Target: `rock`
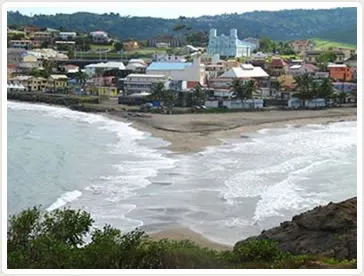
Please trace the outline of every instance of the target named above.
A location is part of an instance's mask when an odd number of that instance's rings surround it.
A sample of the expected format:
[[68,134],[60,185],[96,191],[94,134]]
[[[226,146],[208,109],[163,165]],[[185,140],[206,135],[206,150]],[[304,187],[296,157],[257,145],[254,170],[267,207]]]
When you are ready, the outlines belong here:
[[247,241],[251,239],[269,239],[277,241],[281,250],[295,254],[316,254],[335,258],[340,260],[345,259],[357,259],[357,197],[338,203],[330,203],[325,206],[320,206],[299,215],[294,216],[291,221],[287,221],[280,224],[280,226],[264,231],[258,236],[247,239],[236,243],[235,247],[239,247]]

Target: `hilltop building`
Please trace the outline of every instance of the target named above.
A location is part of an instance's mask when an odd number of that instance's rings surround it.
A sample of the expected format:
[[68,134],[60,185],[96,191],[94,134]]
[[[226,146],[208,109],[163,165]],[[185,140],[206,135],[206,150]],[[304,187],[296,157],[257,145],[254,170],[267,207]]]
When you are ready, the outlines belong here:
[[244,56],[248,57],[255,48],[256,50],[256,45],[249,42],[245,42],[238,39],[237,33],[237,29],[231,29],[229,37],[222,34],[217,37],[217,29],[211,29],[210,31],[208,47],[207,53],[211,55],[218,54],[221,56],[230,57],[240,57]]

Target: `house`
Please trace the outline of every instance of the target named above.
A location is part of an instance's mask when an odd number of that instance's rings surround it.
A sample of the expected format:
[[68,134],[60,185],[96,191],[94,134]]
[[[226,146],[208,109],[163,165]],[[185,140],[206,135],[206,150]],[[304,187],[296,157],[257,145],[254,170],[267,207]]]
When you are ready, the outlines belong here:
[[51,28],[46,28],[45,31],[51,33],[53,39],[54,38],[55,38],[59,36],[60,30],[55,29]]
[[289,44],[292,49],[297,53],[306,53],[304,52],[309,51],[313,50],[314,46],[314,45],[313,41],[309,40],[297,40],[295,41],[294,41]]
[[145,73],[146,69],[148,65],[147,64],[144,60],[140,59],[130,59],[126,67],[126,70],[129,70],[133,72],[141,73]]
[[48,41],[52,39],[52,33],[43,31],[37,31],[39,32],[35,32],[31,33],[30,37],[34,40],[43,41]]
[[164,84],[166,89],[167,89],[167,84],[168,78],[166,75],[160,74],[150,74],[146,73],[148,74],[131,74],[127,76],[124,80],[124,84],[123,87],[124,95],[126,95],[145,92],[150,93],[152,89],[153,85],[157,84],[158,83],[162,83]]
[[32,40],[32,49],[39,48],[41,47],[42,43],[42,41],[38,40]]
[[249,62],[250,63],[254,66],[258,66],[262,68],[263,69],[265,69],[266,65],[266,60],[268,56],[268,55],[262,52],[257,52],[252,54],[250,59]]
[[17,48],[7,48],[7,63],[10,64],[19,65],[20,62],[22,62],[22,54],[27,51],[26,50]]
[[32,47],[32,41],[30,40],[10,40],[10,47],[14,48],[18,48],[29,49]]
[[7,78],[10,78],[17,73],[17,65],[13,64],[7,64]]
[[291,66],[290,66],[288,70],[288,73],[293,76],[300,76],[306,74],[313,76],[315,75],[315,73],[319,71],[319,68],[312,64],[295,64]]
[[103,62],[95,64],[90,64],[85,66],[85,73],[91,76],[95,74],[95,73],[99,73],[104,72],[108,70],[116,69],[120,70],[124,70],[126,69],[123,63],[121,62],[108,62],[104,63]]
[[195,87],[198,83],[203,84],[205,79],[205,65],[201,64],[200,57],[198,54],[194,58],[192,63],[176,62],[153,62],[147,67],[146,72],[147,74],[158,75],[164,75],[173,80],[177,80],[186,81],[188,87]]
[[23,76],[18,76],[14,78],[10,78],[8,81],[13,84],[24,86],[26,91],[31,92],[37,92],[42,91],[40,92],[45,92],[47,88],[47,79],[39,77],[27,76],[21,75]]
[[59,68],[60,71],[66,73],[64,74],[68,74],[77,73],[79,70],[79,66],[71,64],[67,64],[65,65],[60,65]]
[[126,51],[132,51],[138,49],[139,49],[139,43],[136,41],[126,41],[128,42],[124,42],[122,43],[123,47],[123,50]]
[[[155,47],[160,43],[164,43],[166,47],[182,47],[183,45],[183,40],[179,38],[176,38],[172,36],[168,35],[162,35],[148,40],[147,43],[148,47]],[[164,46],[163,48],[165,48]]]
[[333,51],[340,52],[342,52],[344,55],[344,59],[347,59],[356,54],[356,49],[345,48],[339,47],[338,48],[334,48]]
[[[308,63],[317,64],[319,56],[323,53],[325,53],[325,51],[307,51],[304,56],[304,59],[306,63]],[[335,62],[338,63],[340,63],[344,62],[345,58],[345,56],[343,52],[341,51],[333,51],[334,54],[335,52],[336,58]]]
[[217,78],[225,72],[227,68],[226,65],[226,61],[225,63],[221,62],[214,64],[205,65],[205,68],[207,79],[212,79]]
[[352,73],[353,75],[352,68],[351,68],[344,64],[330,64],[329,66],[328,64],[329,74],[330,78],[334,81],[345,81],[349,82],[352,81],[353,78]]
[[231,29],[229,37],[223,34],[217,37],[217,29],[210,29],[209,39],[207,53],[211,55],[218,54],[221,56],[230,57],[243,57],[241,56],[249,57],[255,46],[253,44],[239,40],[237,34],[237,29]]
[[350,57],[343,62],[344,64],[350,67],[355,67],[356,69],[357,65],[357,56],[355,53],[354,55]]
[[59,36],[58,34],[59,39],[64,40],[72,40],[76,38],[77,37],[77,33],[75,32],[59,32]]
[[91,32],[90,34],[92,38],[93,43],[100,44],[102,44],[109,43],[111,40],[106,32],[102,31],[94,31],[96,32]]
[[48,79],[48,89],[53,92],[66,92],[67,90],[67,82],[68,78],[66,75],[58,74],[56,75],[50,75],[50,77]]
[[26,35],[30,35],[31,33],[39,31],[40,29],[39,27],[31,26],[28,26],[24,27],[24,32]]
[[268,94],[270,89],[269,76],[261,67],[255,67],[250,64],[242,64],[241,66],[232,68],[215,79],[211,79],[209,82],[209,88],[214,89],[214,96],[223,97],[232,97],[232,92],[230,87],[233,80],[238,79],[245,81],[254,80],[257,86],[261,90],[260,92],[261,96]]
[[269,71],[271,76],[276,77],[277,77],[288,72],[288,64],[283,60],[279,57],[272,57],[271,61],[269,65]]
[[184,56],[170,55],[162,53],[156,53],[152,55],[152,60],[158,62],[186,62],[186,60]]

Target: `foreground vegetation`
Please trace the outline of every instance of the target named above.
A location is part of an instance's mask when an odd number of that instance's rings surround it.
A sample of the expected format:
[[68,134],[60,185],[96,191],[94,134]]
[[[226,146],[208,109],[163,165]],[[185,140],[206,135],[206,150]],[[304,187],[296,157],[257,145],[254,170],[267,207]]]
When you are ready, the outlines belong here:
[[8,269],[36,268],[55,269],[145,269],[188,269],[251,268],[344,268],[356,268],[356,260],[346,260],[338,261],[334,259],[317,256],[301,255],[294,255],[281,251],[275,242],[268,240],[252,240],[241,246],[237,246],[231,251],[219,251],[207,248],[202,248],[190,241],[155,240],[151,239],[141,231],[137,230],[124,234],[107,224],[101,230],[92,227],[94,221],[87,212],[68,209],[56,210],[50,213],[42,213],[39,208],[34,207],[11,217],[9,223],[7,236],[8,258]]

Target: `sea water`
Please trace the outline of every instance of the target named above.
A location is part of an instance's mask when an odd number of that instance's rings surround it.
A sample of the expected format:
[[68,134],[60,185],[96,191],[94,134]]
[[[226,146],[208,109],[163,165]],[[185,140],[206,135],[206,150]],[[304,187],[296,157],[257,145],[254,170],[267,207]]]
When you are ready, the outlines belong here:
[[179,155],[171,155],[158,148],[169,143],[137,130],[127,123],[111,120],[101,115],[84,113],[53,106],[13,102],[8,103],[8,215],[13,214],[23,209],[37,205],[49,211],[66,206],[83,209],[91,213],[98,227],[107,223],[124,231],[128,231],[138,227],[151,232],[177,227],[186,227],[218,242],[229,244],[275,226],[301,212],[330,201],[340,201],[356,195],[356,122],[342,122],[323,125],[309,125],[298,128],[291,126],[279,129],[264,129],[240,139],[226,139],[223,146],[207,148],[198,153]]

